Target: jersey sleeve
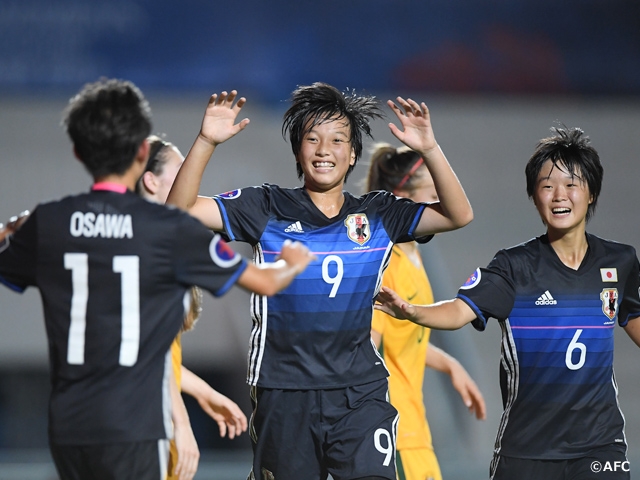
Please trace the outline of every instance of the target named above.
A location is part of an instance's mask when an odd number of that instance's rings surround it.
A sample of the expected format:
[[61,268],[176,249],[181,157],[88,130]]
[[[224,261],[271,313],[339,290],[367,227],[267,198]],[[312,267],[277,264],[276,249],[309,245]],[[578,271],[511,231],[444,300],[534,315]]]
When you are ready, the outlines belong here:
[[632,247],[632,267],[624,285],[624,289],[623,300],[620,306],[618,317],[619,326],[626,326],[629,320],[640,316],[640,265],[635,251]]
[[376,192],[376,198],[379,203],[378,212],[382,217],[384,226],[391,240],[395,243],[403,243],[413,241],[420,243],[426,243],[432,239],[433,235],[417,238],[414,234],[423,212],[427,205],[422,203],[416,203],[406,198],[397,197],[391,193],[385,192]]
[[213,198],[218,203],[223,221],[225,238],[231,241],[240,241],[255,245],[259,240],[269,220],[269,212],[270,198],[267,186],[260,186],[240,189],[218,195]]
[[501,320],[506,319],[513,308],[515,300],[515,287],[511,277],[511,269],[508,257],[504,251],[499,251],[486,268],[478,268],[459,289],[457,297],[463,301],[473,310],[477,317],[471,324],[478,330],[483,331],[486,327],[487,320],[492,317]]
[[22,226],[13,234],[6,237],[0,244],[0,283],[17,292],[21,293],[29,286],[36,284],[37,259],[38,258],[37,249],[38,240],[37,235],[37,219],[39,210],[37,207]]
[[215,234],[206,228],[201,223],[185,214],[176,230],[174,255],[175,269],[178,281],[187,286],[195,285],[204,288],[215,296],[221,296],[235,283],[247,266],[247,262],[226,243],[220,234]]

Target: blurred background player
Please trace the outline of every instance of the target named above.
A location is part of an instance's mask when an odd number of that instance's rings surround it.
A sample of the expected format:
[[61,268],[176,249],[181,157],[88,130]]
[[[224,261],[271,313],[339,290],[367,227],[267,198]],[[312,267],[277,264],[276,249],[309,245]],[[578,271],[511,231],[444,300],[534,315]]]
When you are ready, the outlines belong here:
[[[465,369],[457,360],[429,342],[430,329],[408,322],[398,320],[379,310],[374,310],[371,335],[382,356],[389,371],[389,391],[391,403],[398,411],[400,417],[397,438],[396,464],[399,480],[442,480],[440,469],[433,447],[430,429],[426,419],[423,397],[424,366],[449,374],[454,387],[459,393],[465,405],[480,419],[486,418],[485,401],[480,391]],[[371,156],[369,170],[366,180],[366,191],[385,190],[417,202],[430,203],[438,201],[433,179],[419,154],[407,147],[396,148],[386,143],[375,144]],[[411,298],[415,303],[424,304],[434,303],[432,289],[416,242],[394,244],[389,264],[383,276],[382,285],[391,288],[404,298]]]
[[434,137],[426,104],[397,97],[397,103],[387,102],[402,127],[390,124],[391,131],[399,140],[420,153],[432,172],[440,204],[419,204],[381,191],[357,197],[343,191],[345,181],[361,156],[363,135],[371,136],[369,121],[382,115],[375,97],[344,93],[322,82],[296,88],[283,121],[282,133],[289,136],[299,178],[305,183],[302,188],[282,188],[276,185],[245,188],[211,198],[197,196],[203,172],[215,148],[244,129],[250,120],[235,121],[246,99],[236,100],[237,92],[214,94],[210,99],[199,134],[173,185],[168,202],[187,210],[212,230],[224,231],[229,239],[247,242],[254,247],[254,260],[260,263],[273,259],[284,239],[299,239],[308,244],[318,257],[305,275],[280,295],[270,299],[254,296],[251,301],[253,321],[248,376],[254,407],[250,428],[254,454],[252,479],[305,480],[326,479],[329,472],[335,480],[382,478],[396,480],[395,451],[396,410],[388,403],[388,373],[370,339],[372,307],[393,243],[427,239],[430,235],[462,227],[472,220],[472,209],[460,184]]
[[602,239],[586,232],[586,224],[594,213],[602,185],[603,170],[598,154],[580,128],[552,128],[553,134],[539,142],[525,169],[527,190],[546,228],[546,233],[522,244],[498,252],[487,268],[478,268],[461,288],[456,298],[429,306],[410,305],[391,290],[384,288],[379,297],[378,309],[432,328],[455,329],[471,322],[476,329],[484,331],[488,317],[499,320],[503,336],[500,374],[504,411],[498,431],[490,473],[494,480],[531,480],[545,478],[562,480],[605,479],[630,479],[623,415],[618,404],[618,392],[613,370],[614,332],[616,321],[640,347],[640,269],[635,249],[628,245]]
[[[36,285],[42,297],[49,347],[52,389],[50,399],[49,432],[51,452],[61,480],[118,478],[136,480],[165,478],[167,465],[168,439],[172,436],[170,390],[178,391],[171,379],[170,345],[182,325],[185,312],[184,299],[192,285],[199,285],[215,295],[223,295],[234,283],[262,294],[275,294],[299,274],[313,257],[302,244],[284,245],[280,260],[262,269],[246,262],[219,238],[185,213],[146,201],[132,192],[146,165],[149,151],[148,136],[151,129],[151,110],[140,90],[128,81],[104,79],[84,86],[70,101],[62,120],[78,158],[95,181],[90,192],[39,205],[19,229],[0,242],[0,282],[17,292]],[[195,472],[191,466],[178,467],[180,478],[192,478]],[[181,419],[174,417],[175,429],[181,428]]]
[[[178,389],[194,397],[204,411],[217,422],[221,437],[228,435],[231,440],[247,429],[247,418],[238,405],[225,396],[215,390],[202,379],[182,365],[181,332],[192,330],[201,313],[202,307],[202,291],[197,287],[192,287],[190,307],[186,315],[181,331],[171,345],[172,366]],[[176,146],[155,135],[148,137],[150,154],[145,171],[136,184],[136,192],[149,201],[164,204],[184,158]],[[180,456],[193,455],[199,456],[196,445],[196,451],[178,452],[173,439],[170,444],[170,452],[168,474],[168,480],[174,479],[175,467]],[[186,449],[195,445],[194,439],[194,445],[187,443]]]

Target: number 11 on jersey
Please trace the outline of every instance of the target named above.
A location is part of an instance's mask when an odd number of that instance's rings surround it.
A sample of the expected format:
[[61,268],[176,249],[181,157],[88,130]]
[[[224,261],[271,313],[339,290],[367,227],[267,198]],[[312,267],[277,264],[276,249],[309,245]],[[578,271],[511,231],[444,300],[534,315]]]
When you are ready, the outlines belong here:
[[[121,342],[119,356],[119,364],[123,366],[132,366],[136,363],[138,355],[140,331],[139,274],[139,256],[114,256],[113,261],[113,272],[121,274]],[[83,253],[65,253],[64,258],[65,269],[72,271],[72,293],[68,342],[67,363],[75,365],[84,365],[87,302],[89,297],[89,290],[88,286],[89,274],[88,254]]]

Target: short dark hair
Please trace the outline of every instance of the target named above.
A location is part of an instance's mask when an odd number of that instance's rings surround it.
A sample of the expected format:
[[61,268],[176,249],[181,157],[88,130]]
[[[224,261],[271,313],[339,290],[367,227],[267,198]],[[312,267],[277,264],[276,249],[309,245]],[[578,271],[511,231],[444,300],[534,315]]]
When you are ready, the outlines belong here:
[[[300,151],[303,137],[315,126],[332,119],[345,119],[350,128],[350,142],[355,154],[355,162],[349,168],[345,177],[345,181],[361,156],[363,147],[362,142],[363,133],[372,138],[369,121],[383,116],[377,99],[373,96],[366,96],[356,95],[353,90],[344,93],[332,86],[320,81],[308,86],[300,86],[293,91],[290,99],[291,105],[284,115],[282,130],[283,138],[288,132],[293,154],[297,158]],[[303,173],[301,166],[296,163],[298,178],[302,179]]]
[[120,175],[126,172],[133,162],[138,149],[151,131],[151,110],[141,91],[131,82],[122,80],[102,78],[96,82],[86,84],[77,95],[71,98],[63,116],[62,124],[73,143],[76,154],[92,176],[96,178],[112,174]]
[[538,177],[543,166],[547,160],[552,161],[555,168],[559,168],[576,177],[587,184],[589,192],[593,199],[587,210],[586,220],[589,221],[595,211],[598,198],[601,190],[604,171],[597,151],[591,146],[589,137],[585,135],[583,130],[579,128],[569,128],[563,125],[551,128],[553,135],[540,140],[532,156],[527,163],[525,170],[528,197],[532,198],[535,192]]

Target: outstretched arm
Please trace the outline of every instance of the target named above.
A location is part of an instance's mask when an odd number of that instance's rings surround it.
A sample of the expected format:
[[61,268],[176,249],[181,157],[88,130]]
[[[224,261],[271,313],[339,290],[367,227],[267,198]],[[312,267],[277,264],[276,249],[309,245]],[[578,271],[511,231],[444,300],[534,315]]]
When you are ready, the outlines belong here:
[[384,285],[376,298],[377,303],[373,307],[396,318],[409,320],[413,322],[433,329],[450,330],[458,329],[474,320],[476,316],[472,309],[464,302],[460,299],[456,299],[438,302],[430,305],[413,305],[405,301],[395,292]]
[[486,405],[482,394],[476,384],[461,364],[456,359],[439,348],[429,343],[425,363],[427,367],[434,369],[447,374],[451,377],[452,384],[460,395],[465,405],[471,413],[475,413],[476,419],[483,420],[486,418]]
[[286,240],[283,245],[281,252],[276,262],[263,264],[259,265],[249,264],[238,280],[238,285],[245,289],[256,293],[260,295],[265,295],[269,296],[274,295],[288,286],[294,278],[304,270],[310,262],[316,258],[305,246],[298,242],[293,242]]
[[247,418],[238,405],[227,397],[218,392],[202,379],[189,370],[182,366],[182,391],[195,398],[204,412],[208,414],[218,425],[221,438],[225,437],[228,431],[228,436],[231,440],[247,430]]
[[246,101],[244,97],[235,102],[238,93],[234,90],[229,93],[225,92],[211,96],[205,112],[200,131],[183,164],[175,180],[166,202],[187,211],[209,228],[215,230],[223,230],[223,224],[219,208],[215,200],[207,197],[199,197],[198,193],[204,171],[216,147],[234,136],[245,128],[249,123],[249,119],[244,119],[236,124],[236,119]]
[[398,105],[389,99],[388,104],[399,120],[401,128],[390,122],[389,126],[393,135],[410,148],[420,154],[433,178],[439,201],[426,208],[416,229],[416,237],[457,229],[466,225],[473,220],[473,211],[464,191],[457,177],[435,139],[428,108],[424,102],[419,104],[413,100],[397,97]]

